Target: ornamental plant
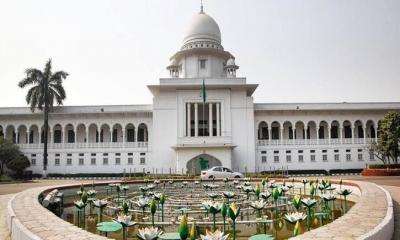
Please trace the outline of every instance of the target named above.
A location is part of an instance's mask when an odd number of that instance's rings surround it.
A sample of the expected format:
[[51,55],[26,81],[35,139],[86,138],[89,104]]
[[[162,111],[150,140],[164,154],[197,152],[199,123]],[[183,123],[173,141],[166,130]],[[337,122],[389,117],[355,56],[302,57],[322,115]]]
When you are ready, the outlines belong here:
[[236,240],[236,220],[240,212],[240,207],[237,206],[236,203],[232,203],[229,208],[228,210],[229,216],[231,219],[233,223],[233,240]]
[[257,200],[259,200],[260,192],[261,192],[260,188],[259,183],[257,183],[254,190]]
[[223,231],[225,234],[226,228],[226,218],[228,211],[228,205],[224,202],[223,201],[221,208],[221,212],[223,219]]
[[152,217],[152,225],[154,228],[154,216],[156,212],[157,208],[156,200],[153,198],[151,201],[150,205],[150,209]]
[[161,212],[162,222],[164,222],[164,206],[166,199],[166,197],[164,193],[161,193],[159,202],[161,205]]
[[181,220],[180,223],[178,230],[179,234],[181,240],[186,240],[188,238],[189,234],[188,224],[187,217],[186,215],[183,215]]

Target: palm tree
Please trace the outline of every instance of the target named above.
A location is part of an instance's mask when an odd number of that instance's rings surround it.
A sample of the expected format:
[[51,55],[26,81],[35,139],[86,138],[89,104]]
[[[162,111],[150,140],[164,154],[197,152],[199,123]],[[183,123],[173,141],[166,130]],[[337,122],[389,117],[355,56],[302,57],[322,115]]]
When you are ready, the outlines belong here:
[[31,111],[34,112],[36,108],[43,111],[44,117],[44,137],[43,142],[44,142],[43,165],[43,177],[47,176],[46,175],[48,154],[47,153],[48,121],[48,117],[49,111],[51,111],[55,100],[58,105],[62,105],[63,101],[66,97],[66,94],[62,84],[63,81],[69,74],[63,71],[52,72],[51,60],[50,58],[47,62],[43,71],[37,69],[31,68],[25,69],[26,77],[18,83],[18,87],[24,88],[25,86],[32,85],[32,86],[28,91],[26,97],[26,101],[30,106]]

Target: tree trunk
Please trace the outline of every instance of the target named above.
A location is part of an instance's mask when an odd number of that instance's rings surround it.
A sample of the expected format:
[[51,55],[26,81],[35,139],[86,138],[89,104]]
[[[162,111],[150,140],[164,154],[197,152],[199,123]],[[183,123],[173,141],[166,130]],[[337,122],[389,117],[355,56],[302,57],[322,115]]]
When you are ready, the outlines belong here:
[[43,178],[46,178],[47,165],[48,161],[48,150],[47,152],[48,145],[47,147],[48,141],[48,113],[49,109],[48,102],[48,82],[46,78],[45,82],[44,97],[44,121],[44,144],[43,163]]

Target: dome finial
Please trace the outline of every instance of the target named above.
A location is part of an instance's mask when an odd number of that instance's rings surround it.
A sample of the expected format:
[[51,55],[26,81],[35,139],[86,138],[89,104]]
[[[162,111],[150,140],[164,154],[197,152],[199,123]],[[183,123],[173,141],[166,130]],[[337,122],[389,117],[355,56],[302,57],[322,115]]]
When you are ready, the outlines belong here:
[[201,0],[200,13],[204,13],[203,0]]

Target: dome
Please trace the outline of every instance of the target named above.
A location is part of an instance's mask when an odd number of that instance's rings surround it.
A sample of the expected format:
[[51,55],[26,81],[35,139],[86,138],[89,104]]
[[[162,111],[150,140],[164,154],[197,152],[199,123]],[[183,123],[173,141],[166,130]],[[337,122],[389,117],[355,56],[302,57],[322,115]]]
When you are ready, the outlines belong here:
[[194,16],[191,22],[188,29],[187,29],[183,43],[185,45],[192,42],[202,41],[213,42],[220,44],[221,42],[221,33],[218,25],[214,19],[208,15],[203,12],[201,12]]
[[233,58],[229,58],[229,60],[228,60],[226,65],[229,66],[235,66],[236,64],[235,65],[235,60]]

